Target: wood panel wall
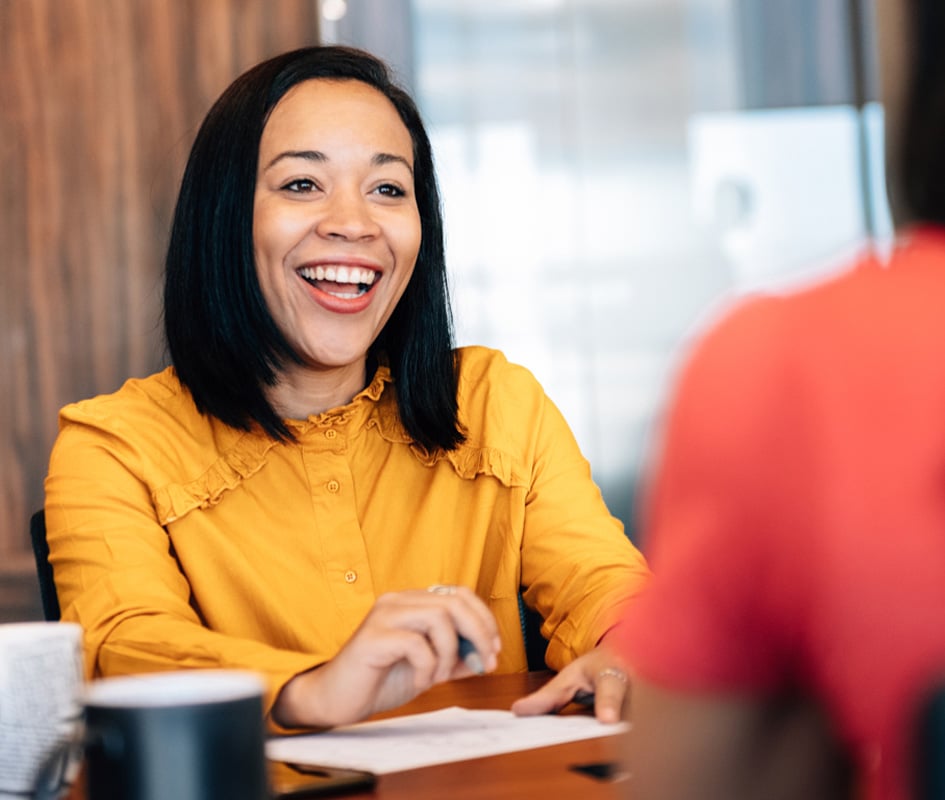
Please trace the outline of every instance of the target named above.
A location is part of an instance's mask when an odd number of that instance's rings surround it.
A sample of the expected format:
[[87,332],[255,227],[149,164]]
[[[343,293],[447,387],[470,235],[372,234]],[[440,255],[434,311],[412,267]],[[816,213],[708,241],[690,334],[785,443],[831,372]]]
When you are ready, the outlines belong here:
[[43,504],[43,480],[62,404],[115,389],[128,377],[146,375],[164,364],[160,319],[162,261],[178,183],[192,138],[210,104],[233,78],[252,64],[275,53],[318,41],[316,0],[0,0],[0,383],[0,621],[41,617],[27,526],[29,515]]

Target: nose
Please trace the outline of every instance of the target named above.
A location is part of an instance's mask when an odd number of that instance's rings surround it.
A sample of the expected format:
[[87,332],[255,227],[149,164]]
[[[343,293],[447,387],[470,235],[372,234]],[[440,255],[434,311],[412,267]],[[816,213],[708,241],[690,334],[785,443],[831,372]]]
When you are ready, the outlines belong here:
[[369,201],[356,189],[339,189],[332,192],[320,206],[320,215],[315,225],[315,229],[319,236],[326,238],[342,239],[350,241],[355,241],[376,237],[380,232],[380,228],[372,213]]

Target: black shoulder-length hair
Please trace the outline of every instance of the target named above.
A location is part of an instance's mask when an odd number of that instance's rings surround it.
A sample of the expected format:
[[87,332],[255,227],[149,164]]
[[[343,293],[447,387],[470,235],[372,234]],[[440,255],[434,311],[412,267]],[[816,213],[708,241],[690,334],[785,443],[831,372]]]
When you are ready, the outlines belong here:
[[899,43],[902,58],[907,58],[905,100],[896,151],[890,154],[901,204],[900,213],[902,222],[928,222],[945,224],[945,113],[945,47],[941,44],[945,38],[945,3],[941,0],[902,0],[907,6],[907,41]]
[[402,423],[413,440],[429,450],[453,450],[465,439],[458,419],[456,367],[444,252],[442,213],[430,142],[415,103],[393,80],[387,65],[366,52],[342,46],[316,46],[291,51],[256,65],[234,81],[213,105],[197,134],[184,174],[173,221],[166,261],[164,297],[164,327],[169,355],[179,379],[190,391],[199,410],[246,431],[256,424],[274,438],[285,441],[295,438],[267,399],[265,388],[276,384],[282,366],[301,360],[273,321],[258,284],[253,245],[253,211],[260,137],[272,109],[291,87],[310,79],[358,80],[375,88],[390,100],[413,138],[415,193],[423,232],[415,270],[397,306],[372,347],[371,355],[389,362]]

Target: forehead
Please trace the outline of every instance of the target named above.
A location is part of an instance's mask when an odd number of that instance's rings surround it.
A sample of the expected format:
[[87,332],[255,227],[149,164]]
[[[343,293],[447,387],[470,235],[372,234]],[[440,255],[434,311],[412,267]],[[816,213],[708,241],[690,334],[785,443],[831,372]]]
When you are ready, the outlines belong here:
[[391,101],[377,89],[358,80],[310,79],[293,86],[275,105],[265,125],[260,143],[261,154],[284,149],[323,149],[330,145],[356,144],[373,148],[375,152],[387,152],[407,158],[411,164],[413,145],[411,135]]

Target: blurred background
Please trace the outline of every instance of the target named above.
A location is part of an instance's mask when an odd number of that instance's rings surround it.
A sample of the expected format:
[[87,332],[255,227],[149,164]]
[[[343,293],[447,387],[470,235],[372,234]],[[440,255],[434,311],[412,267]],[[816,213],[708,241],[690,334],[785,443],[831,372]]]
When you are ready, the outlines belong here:
[[892,233],[884,196],[882,118],[875,68],[874,16],[867,0],[0,0],[0,304],[0,370],[4,384],[0,425],[0,621],[42,617],[27,529],[30,514],[43,504],[42,483],[61,405],[115,389],[128,377],[145,375],[164,365],[159,308],[163,253],[179,177],[196,128],[216,96],[245,68],[280,51],[321,41],[360,45],[386,58],[418,101],[432,136],[445,206],[447,246],[459,343],[494,346],[533,371],[570,422],[613,513],[636,535],[639,494],[667,390],[686,345],[720,309],[744,292],[787,287],[825,275],[870,242],[887,245]]

